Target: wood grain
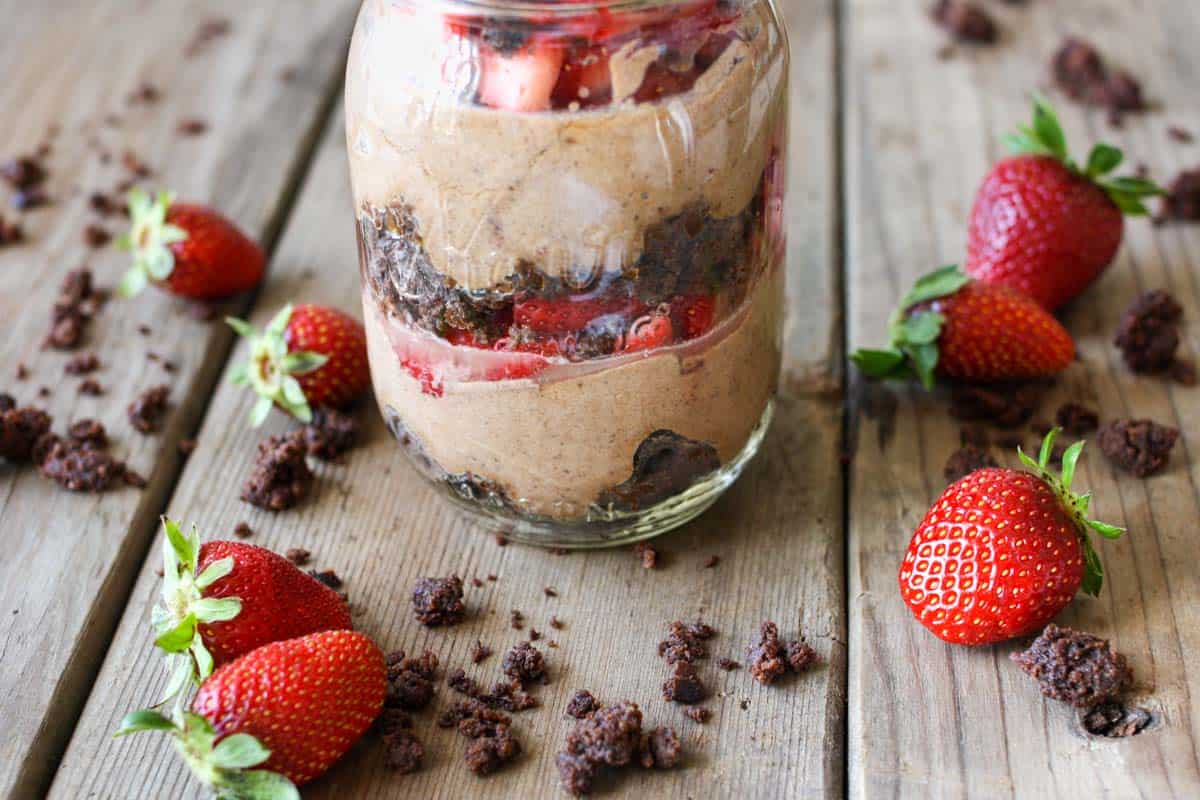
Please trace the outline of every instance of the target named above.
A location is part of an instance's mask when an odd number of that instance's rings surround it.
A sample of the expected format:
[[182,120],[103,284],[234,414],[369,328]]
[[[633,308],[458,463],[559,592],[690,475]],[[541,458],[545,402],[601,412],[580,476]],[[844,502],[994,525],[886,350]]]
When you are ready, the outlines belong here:
[[[92,326],[85,347],[100,353],[103,398],[82,397],[63,372],[66,354],[39,350],[58,285],[66,271],[90,263],[100,284],[111,287],[124,268],[125,258],[112,252],[92,253],[83,245],[82,228],[95,218],[86,208],[90,191],[111,191],[123,176],[122,153],[132,151],[154,169],[151,185],[170,185],[191,199],[214,202],[263,239],[271,241],[328,107],[354,5],[352,0],[306,3],[305,26],[280,25],[299,5],[293,0],[155,3],[102,0],[34,4],[2,0],[5,45],[0,48],[0,107],[5,110],[0,152],[6,158],[31,152],[56,128],[47,187],[53,206],[26,214],[27,244],[0,250],[0,316],[6,327],[0,343],[1,387],[23,402],[37,402],[36,387],[47,384],[54,393],[45,403],[60,429],[82,417],[99,418],[115,440],[115,452],[151,480],[146,491],[124,489],[101,497],[68,495],[29,470],[0,465],[0,655],[0,715],[6,731],[0,744],[0,797],[33,797],[46,787],[88,692],[178,469],[177,442],[195,428],[231,342],[227,330],[191,320],[181,305],[154,291],[134,302],[110,303]],[[132,432],[123,410],[137,392],[159,383],[172,384],[173,405],[162,435],[148,437]],[[183,56],[202,22],[227,18],[233,27],[189,57]],[[132,105],[126,98],[147,81],[161,91],[157,103]],[[210,130],[197,138],[176,135],[177,125],[186,118],[203,118]],[[146,359],[152,349],[180,367],[174,375]],[[33,373],[25,383],[12,378],[19,362]],[[0,214],[11,219],[6,189]],[[112,153],[111,164],[101,164],[100,150]],[[150,338],[136,333],[141,324],[153,329]]]
[[[500,549],[491,537],[467,526],[410,470],[373,409],[363,412],[368,442],[341,467],[320,467],[316,499],[293,512],[271,516],[234,501],[259,437],[288,427],[278,416],[260,433],[244,428],[250,398],[222,383],[169,510],[213,537],[225,536],[243,519],[257,531],[254,542],[275,548],[304,547],[314,552],[314,565],[334,568],[344,577],[360,626],[388,648],[433,649],[448,669],[461,665],[484,680],[498,678],[500,656],[525,635],[509,628],[509,612],[517,608],[541,634],[553,681],[540,691],[543,707],[517,716],[517,728],[527,752],[519,764],[484,781],[474,778],[461,763],[463,742],[433,724],[434,711],[420,715],[417,728],[429,751],[424,771],[404,779],[384,770],[378,740],[367,739],[327,777],[305,792],[308,797],[463,797],[556,796],[554,756],[569,725],[562,712],[573,691],[586,687],[607,701],[629,698],[641,703],[649,723],[676,725],[690,753],[682,770],[650,775],[634,770],[610,782],[614,796],[841,796],[845,665],[840,474],[835,462],[840,432],[840,400],[831,387],[838,342],[830,340],[835,316],[831,303],[820,302],[799,325],[810,334],[792,337],[788,363],[802,365],[803,374],[791,381],[762,455],[726,498],[700,520],[655,542],[663,553],[663,568],[647,572],[629,550],[559,556],[515,545]],[[125,785],[147,786],[163,797],[194,790],[194,783],[171,758],[168,743],[153,735],[114,742],[106,737],[124,713],[153,699],[162,682],[161,666],[150,653],[146,622],[157,588],[156,555],[148,560],[52,790],[52,797],[117,796]],[[792,197],[803,198],[793,248],[819,237],[805,257],[792,262],[794,297],[828,297],[834,284],[831,236],[833,225],[833,20],[829,5],[788,3],[797,57],[798,122],[793,150],[825,153],[821,163],[793,171]],[[327,136],[254,317],[260,323],[289,298],[310,298],[355,309],[360,297],[341,128],[335,124]],[[715,718],[702,727],[659,698],[666,667],[655,651],[671,619],[709,620],[721,632],[702,673],[717,693],[708,704]],[[745,670],[725,674],[715,667],[717,656],[741,659],[756,624],[773,617],[790,636],[804,631],[824,661],[813,674],[768,690],[754,683]],[[407,594],[415,577],[453,573],[468,577],[469,619],[447,631],[423,629],[412,617]],[[498,653],[472,670],[468,653],[478,638]],[[442,684],[437,707],[455,698]],[[710,554],[722,558],[716,569],[702,569]],[[565,622],[561,632],[548,627],[551,614]]]
[[[1200,230],[1130,222],[1123,252],[1104,278],[1063,316],[1080,345],[1080,356],[1042,406],[1044,420],[1067,398],[1097,407],[1105,420],[1120,416],[1147,417],[1179,427],[1183,433],[1167,473],[1144,481],[1116,472],[1092,445],[1077,481],[1097,494],[1093,509],[1101,519],[1130,527],[1126,539],[1101,546],[1108,577],[1100,599],[1078,598],[1061,622],[1111,638],[1130,658],[1138,679],[1135,701],[1156,713],[1156,727],[1130,740],[1104,740],[1085,735],[1070,708],[1039,697],[1035,686],[1007,660],[1018,644],[970,650],[944,645],[910,619],[896,589],[896,571],[911,532],[943,485],[942,465],[958,443],[958,425],[946,415],[946,397],[852,381],[851,401],[856,448],[849,489],[850,666],[849,790],[852,797],[1196,797],[1200,790],[1197,748],[1199,719],[1191,701],[1200,691],[1195,523],[1199,511],[1196,484],[1198,391],[1128,374],[1109,342],[1119,316],[1138,291],[1166,286],[1182,301],[1188,321],[1183,349],[1194,356],[1200,336],[1200,298],[1196,278]],[[1121,131],[1052,93],[1076,150],[1102,135],[1163,178],[1197,162],[1197,151],[1169,140],[1167,126],[1200,127],[1194,91],[1200,71],[1200,20],[1191,4],[1161,1],[1133,5],[1117,0],[989,6],[1004,26],[1002,44],[986,50],[958,46],[947,61],[937,57],[945,36],[925,18],[925,4],[851,0],[847,14],[847,341],[852,348],[880,342],[891,306],[917,274],[961,258],[973,189],[999,151],[996,134],[1028,119],[1027,92],[1047,84],[1046,64],[1063,33],[1087,34],[1116,62],[1142,78],[1159,111],[1127,118]]]

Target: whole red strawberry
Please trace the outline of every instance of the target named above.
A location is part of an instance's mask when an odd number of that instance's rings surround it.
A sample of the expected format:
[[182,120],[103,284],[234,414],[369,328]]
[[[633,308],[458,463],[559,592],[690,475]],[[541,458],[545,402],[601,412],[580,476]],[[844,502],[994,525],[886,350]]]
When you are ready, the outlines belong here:
[[370,380],[364,328],[358,320],[338,310],[320,305],[302,304],[283,308],[260,335],[244,320],[228,318],[227,323],[252,344],[250,358],[233,376],[233,383],[251,386],[260,397],[252,412],[252,424],[258,427],[266,418],[274,404],[306,423],[312,421],[312,407],[325,405],[343,409],[369,389]]
[[325,773],[368,729],[381,710],[386,691],[385,659],[379,647],[364,634],[352,631],[328,631],[263,646],[217,670],[198,691],[189,711],[178,714],[175,721],[151,710],[137,711],[124,718],[118,736],[149,730],[171,732],[178,750],[198,777],[228,800],[299,799],[297,788]]
[[1057,374],[1067,367],[1076,355],[1073,339],[1061,324],[1034,300],[1008,287],[972,281],[955,266],[946,267],[920,278],[901,303],[890,324],[891,342],[887,350],[858,349],[850,359],[866,374],[886,378],[918,377],[927,388],[932,386],[936,376],[958,380],[981,382],[1029,379]]
[[1035,100],[1033,124],[1005,138],[1013,156],[996,163],[979,188],[970,217],[966,271],[979,280],[1020,289],[1052,312],[1082,292],[1111,264],[1123,238],[1124,215],[1147,215],[1142,198],[1163,193],[1154,183],[1139,177],[1106,177],[1123,161],[1123,152],[1106,144],[1096,144],[1082,168],[1069,159],[1065,136],[1050,105],[1039,99]]
[[229,662],[265,644],[327,630],[349,629],[353,626],[347,605],[340,595],[271,550],[240,542],[216,541],[201,545],[195,528],[186,536],[175,522],[164,518],[162,603],[152,613],[159,647],[171,655],[175,663],[168,696],[175,696],[191,682],[199,683],[212,673],[213,668]]
[[1046,436],[1037,462],[1018,450],[1021,459],[1033,472],[994,468],[979,469],[949,486],[929,510],[912,537],[898,574],[902,597],[916,618],[939,638],[956,644],[985,645],[1028,634],[1047,625],[1072,599],[1079,589],[1096,596],[1103,582],[1102,566],[1089,541],[1089,529],[1107,538],[1118,538],[1124,530],[1088,518],[1090,495],[1075,495],[1070,488],[1083,442],[1077,442],[1063,453],[1061,477],[1050,472],[1048,466],[1058,428]]
[[117,291],[124,296],[134,296],[149,283],[154,283],[179,296],[200,300],[220,299],[254,287],[260,282],[265,270],[265,257],[260,247],[218,212],[204,206],[175,203],[172,193],[162,192],[154,199],[139,189],[133,189],[129,197],[129,209],[132,225],[130,232],[119,239],[117,246],[134,254],[134,264],[121,281]]

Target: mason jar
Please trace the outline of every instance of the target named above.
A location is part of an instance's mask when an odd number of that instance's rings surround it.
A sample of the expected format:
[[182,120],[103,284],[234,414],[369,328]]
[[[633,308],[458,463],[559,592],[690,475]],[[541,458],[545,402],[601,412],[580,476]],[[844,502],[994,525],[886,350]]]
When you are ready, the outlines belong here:
[[633,541],[663,532],[699,515],[736,479],[759,447],[771,417],[781,359],[785,234],[782,223],[787,129],[788,42],[770,0],[365,0],[354,33],[346,85],[347,132],[357,220],[365,320],[375,395],[390,429],[420,471],[485,526],[517,539],[555,547],[593,547]]

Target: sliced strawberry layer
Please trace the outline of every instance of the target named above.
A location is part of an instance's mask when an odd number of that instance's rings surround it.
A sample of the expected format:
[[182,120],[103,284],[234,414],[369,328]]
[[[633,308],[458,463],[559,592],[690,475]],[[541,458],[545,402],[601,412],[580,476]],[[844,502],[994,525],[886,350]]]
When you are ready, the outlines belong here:
[[558,80],[563,62],[563,50],[560,46],[533,43],[511,54],[503,54],[487,46],[480,47],[481,75],[478,87],[478,100],[485,105],[498,109],[527,112],[551,109],[551,95]]
[[715,298],[710,295],[690,295],[676,298],[671,305],[671,316],[676,330],[682,339],[688,340],[700,337],[711,329],[715,321],[716,303]]
[[451,331],[444,340],[395,328],[391,337],[400,365],[414,378],[419,381],[423,392],[436,397],[443,396],[446,382],[496,381],[531,378],[546,369],[560,353],[554,341],[514,344],[504,339],[489,345],[477,343],[471,333],[463,331]]
[[632,320],[645,313],[646,305],[634,297],[568,297],[551,299],[531,298],[517,302],[514,306],[514,323],[541,334],[560,335],[582,330],[599,317],[620,314]]
[[649,350],[669,345],[674,341],[675,333],[670,317],[665,315],[656,314],[637,321],[626,338],[622,348],[623,352],[633,352]]

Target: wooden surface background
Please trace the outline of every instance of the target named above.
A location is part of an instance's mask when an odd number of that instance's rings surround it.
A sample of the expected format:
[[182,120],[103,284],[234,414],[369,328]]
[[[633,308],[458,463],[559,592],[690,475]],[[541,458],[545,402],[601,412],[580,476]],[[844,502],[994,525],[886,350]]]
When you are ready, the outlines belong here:
[[[1144,482],[1116,473],[1093,451],[1080,472],[1101,517],[1132,531],[1102,551],[1109,579],[1099,600],[1078,599],[1063,619],[1111,638],[1134,662],[1140,702],[1157,714],[1154,730],[1123,742],[1088,737],[1069,709],[1043,700],[1006,658],[1014,646],[968,650],[943,645],[911,621],[896,592],[895,571],[911,530],[944,484],[940,471],[959,434],[942,395],[866,384],[842,369],[845,349],[878,342],[895,299],[918,273],[960,258],[973,187],[999,152],[995,134],[1025,119],[1028,91],[1046,84],[1046,62],[1063,33],[1084,33],[1140,77],[1158,109],[1112,130],[1101,114],[1059,103],[1073,142],[1109,138],[1162,178],[1200,162],[1200,148],[1171,142],[1168,125],[1200,131],[1200,16],[1190,2],[1101,0],[986,2],[1005,30],[1000,46],[938,54],[947,38],[927,20],[924,4],[881,0],[781,0],[794,49],[789,214],[790,315],[780,409],[763,452],[740,482],[702,519],[659,540],[663,567],[646,572],[629,550],[562,556],[496,542],[461,522],[411,473],[374,412],[364,412],[368,443],[342,466],[321,466],[314,499],[293,512],[269,516],[235,500],[259,439],[288,427],[278,416],[260,433],[245,429],[249,398],[226,382],[230,363],[245,355],[222,324],[198,322],[161,293],[109,305],[89,331],[107,396],[83,398],[62,371],[65,355],[37,350],[62,274],[86,262],[111,286],[125,265],[121,255],[83,247],[87,194],[121,179],[120,154],[130,148],[156,169],[153,181],[225,209],[262,238],[272,253],[271,276],[259,294],[229,306],[260,324],[295,297],[357,309],[358,281],[338,93],[355,1],[61,0],[40,5],[0,0],[8,35],[0,53],[0,157],[33,151],[55,125],[50,208],[27,215],[28,245],[0,250],[0,369],[27,362],[34,375],[7,390],[28,402],[46,384],[58,428],[83,416],[99,417],[150,486],[97,497],[66,495],[28,471],[0,466],[0,798],[202,797],[161,737],[110,738],[123,713],[154,700],[164,675],[149,646],[149,611],[157,591],[157,516],[165,512],[216,539],[248,521],[259,545],[311,549],[316,565],[342,574],[360,626],[387,648],[433,649],[447,666],[466,666],[476,637],[498,652],[471,672],[486,680],[499,673],[499,656],[522,636],[507,625],[513,608],[560,647],[546,650],[554,680],[540,692],[543,708],[516,717],[527,752],[516,766],[481,782],[461,766],[462,742],[421,714],[417,725],[429,751],[424,771],[402,778],[385,771],[378,743],[365,740],[305,797],[557,796],[553,757],[569,725],[561,712],[574,689],[641,702],[649,722],[676,725],[688,746],[682,770],[621,775],[604,786],[610,796],[735,797],[1200,797],[1200,722],[1188,698],[1200,695],[1195,452],[1198,392],[1128,374],[1109,344],[1116,318],[1137,290],[1171,288],[1193,321],[1200,317],[1200,229],[1131,223],[1118,264],[1065,317],[1082,355],[1043,406],[1046,417],[1063,398],[1088,400],[1106,417],[1135,414],[1178,425],[1184,434],[1168,473]],[[698,726],[658,697],[666,667],[654,652],[669,620],[700,616],[721,632],[702,671],[716,691],[711,722]],[[823,659],[818,671],[769,689],[714,665],[720,655],[740,659],[757,621],[769,618],[808,637]],[[469,622],[449,632],[424,630],[412,620],[406,595],[414,577],[454,573],[499,579],[468,590]],[[172,414],[160,435],[132,433],[123,408],[135,392],[164,381],[172,386]],[[198,25],[227,18],[231,32],[184,56]],[[124,98],[148,80],[162,90],[158,104],[130,107]],[[188,116],[209,122],[204,136],[179,138],[174,130]],[[148,349],[180,363],[174,375],[145,358]],[[200,446],[184,464],[176,445],[195,433]],[[118,155],[111,166],[99,165],[90,139]],[[1200,325],[1186,326],[1184,350],[1195,356]]]

